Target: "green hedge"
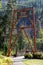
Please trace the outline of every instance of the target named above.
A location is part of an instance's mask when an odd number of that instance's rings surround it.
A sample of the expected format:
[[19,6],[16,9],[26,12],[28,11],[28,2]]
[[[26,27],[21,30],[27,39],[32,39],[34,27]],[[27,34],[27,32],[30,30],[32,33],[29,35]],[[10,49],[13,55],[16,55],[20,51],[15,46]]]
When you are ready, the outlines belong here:
[[33,54],[33,58],[37,59],[41,59],[42,53],[40,52],[36,52]]
[[43,59],[43,53],[39,52],[34,52],[36,53],[31,54],[33,53],[27,53],[23,56],[27,59],[28,58],[29,59],[33,59],[31,58],[36,59]]
[[33,57],[34,56],[30,53],[27,53],[24,55],[25,57],[26,58],[32,59]]
[[43,59],[43,52],[41,55],[41,59]]

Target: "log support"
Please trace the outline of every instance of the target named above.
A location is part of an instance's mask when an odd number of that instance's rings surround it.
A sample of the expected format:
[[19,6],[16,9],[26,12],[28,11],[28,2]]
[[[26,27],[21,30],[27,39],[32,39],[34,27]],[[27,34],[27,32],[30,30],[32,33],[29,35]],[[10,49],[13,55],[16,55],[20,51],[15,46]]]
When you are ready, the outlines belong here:
[[[14,29],[21,30],[21,31],[24,30],[24,32],[30,44],[30,46],[32,48],[31,42],[29,41],[29,37],[27,35],[24,29],[27,29],[27,28],[33,28],[34,31],[34,48],[32,50],[36,52],[36,27],[35,27],[35,21],[34,21],[34,10],[33,7],[30,7],[30,8],[25,8],[20,10],[15,10],[13,11],[13,15],[12,15],[12,28],[11,27],[10,40],[9,40],[9,44],[8,44],[8,56],[10,56],[10,53],[11,53],[11,45],[14,46],[15,43],[15,44],[19,36],[19,34],[17,36],[14,42],[12,43],[12,33]],[[15,15],[17,12],[25,12],[30,10],[32,10],[32,20],[29,21],[33,24],[31,26],[27,26],[27,27],[14,28],[16,27],[16,23],[15,22],[18,22],[18,19],[16,19],[16,21],[14,22],[14,19],[15,19]],[[27,16],[30,16],[27,14]],[[19,16],[18,16],[19,17]],[[28,17],[27,17],[28,18]],[[20,18],[19,19],[20,19]]]

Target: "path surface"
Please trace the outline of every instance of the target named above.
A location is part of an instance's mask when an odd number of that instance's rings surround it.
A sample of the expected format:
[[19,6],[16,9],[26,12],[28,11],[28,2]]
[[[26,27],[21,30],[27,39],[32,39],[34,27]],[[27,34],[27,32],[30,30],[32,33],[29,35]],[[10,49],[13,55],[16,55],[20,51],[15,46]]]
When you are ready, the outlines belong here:
[[18,56],[20,57],[12,58],[14,62],[13,65],[25,65],[22,61],[24,57],[25,56]]

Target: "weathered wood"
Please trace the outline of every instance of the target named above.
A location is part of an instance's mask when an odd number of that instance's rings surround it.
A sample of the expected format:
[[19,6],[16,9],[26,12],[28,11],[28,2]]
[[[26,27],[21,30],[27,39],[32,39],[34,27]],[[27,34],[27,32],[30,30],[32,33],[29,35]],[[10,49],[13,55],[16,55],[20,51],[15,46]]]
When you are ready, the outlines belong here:
[[[30,7],[30,8],[24,8],[19,10],[15,10],[13,11],[13,16],[12,16],[12,29],[11,29],[11,33],[10,33],[10,41],[8,46],[8,56],[10,56],[11,49],[10,46],[12,43],[11,42],[12,41],[12,33],[14,29],[16,29],[19,30],[20,29],[22,31],[22,28],[23,30],[28,28],[33,28],[34,31],[34,48],[32,50],[35,50],[36,51],[36,27],[35,27],[35,22],[34,22],[34,10],[33,7]],[[19,17],[19,15],[18,16],[19,18],[14,20],[15,17],[15,13],[20,12],[21,13],[21,12],[25,12],[30,10],[32,10],[32,20],[29,21],[33,24],[31,26],[27,26],[27,27],[20,27],[20,28],[16,28],[16,25],[18,23],[18,19],[23,18],[24,16]],[[29,37],[27,35],[26,32],[24,31],[26,35],[26,37],[27,37],[28,41],[30,42],[29,40]],[[18,39],[19,35],[16,38],[14,42],[14,44],[16,43],[17,39]],[[29,14],[27,14],[28,16],[25,16],[26,17],[29,18]],[[31,48],[32,48],[32,46],[31,43],[30,43]],[[29,13],[29,12],[28,12]],[[14,21],[15,21],[15,22]]]

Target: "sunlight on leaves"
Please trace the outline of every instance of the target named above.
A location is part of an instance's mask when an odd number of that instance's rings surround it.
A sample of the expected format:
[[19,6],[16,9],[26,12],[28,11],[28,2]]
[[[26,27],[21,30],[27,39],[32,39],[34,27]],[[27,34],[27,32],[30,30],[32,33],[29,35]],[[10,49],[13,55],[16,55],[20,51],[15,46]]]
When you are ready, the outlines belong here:
[[2,7],[2,2],[0,0],[0,10]]

